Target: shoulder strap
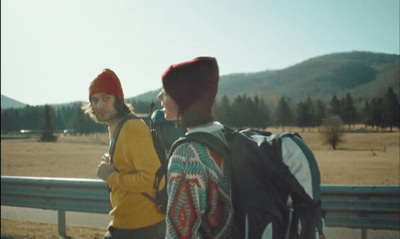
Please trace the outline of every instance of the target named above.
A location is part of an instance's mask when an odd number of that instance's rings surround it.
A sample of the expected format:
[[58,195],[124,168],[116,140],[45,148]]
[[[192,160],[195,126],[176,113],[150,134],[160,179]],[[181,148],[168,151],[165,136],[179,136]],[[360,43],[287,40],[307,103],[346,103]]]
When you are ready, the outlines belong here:
[[127,115],[121,120],[117,126],[111,143],[109,153],[112,161],[114,150],[115,150],[115,146],[120,132],[122,127],[127,120],[132,119],[137,119],[138,117],[134,115]]
[[206,146],[212,150],[216,153],[224,158],[226,158],[230,155],[230,150],[221,140],[214,136],[208,133],[202,132],[194,132],[196,133],[191,133],[183,136],[181,137],[176,141],[174,143],[171,147],[169,158],[177,147],[181,144],[187,142],[197,142],[205,146]]
[[317,162],[314,155],[310,149],[302,139],[300,135],[297,133],[286,133],[281,135],[281,138],[286,137],[288,137],[297,145],[304,155],[306,159],[310,170],[312,181],[312,191],[313,199],[317,200],[321,199],[320,184],[320,173]]
[[[111,144],[109,153],[111,162],[112,162],[113,158],[113,155],[115,148],[116,143],[120,132],[125,122],[131,119],[138,119],[138,117],[134,115],[127,115],[120,121],[116,128]],[[144,192],[141,193],[150,200],[157,205],[155,198],[151,197],[148,193]]]

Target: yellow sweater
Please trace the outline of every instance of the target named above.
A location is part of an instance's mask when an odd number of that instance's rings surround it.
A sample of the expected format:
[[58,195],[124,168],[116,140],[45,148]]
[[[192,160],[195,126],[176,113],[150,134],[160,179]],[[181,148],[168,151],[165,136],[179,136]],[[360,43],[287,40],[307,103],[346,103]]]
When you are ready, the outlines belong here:
[[[111,189],[110,198],[113,209],[108,213],[113,216],[110,226],[122,229],[135,229],[147,227],[158,223],[165,219],[165,215],[158,212],[153,202],[144,196],[141,192],[145,192],[154,197],[153,183],[155,177],[155,173],[160,166],[158,157],[153,145],[151,134],[146,124],[142,120],[136,119],[126,121],[120,132],[114,151],[113,161],[118,172],[113,172],[109,177],[107,182]],[[109,135],[111,141],[119,121],[109,125]]]

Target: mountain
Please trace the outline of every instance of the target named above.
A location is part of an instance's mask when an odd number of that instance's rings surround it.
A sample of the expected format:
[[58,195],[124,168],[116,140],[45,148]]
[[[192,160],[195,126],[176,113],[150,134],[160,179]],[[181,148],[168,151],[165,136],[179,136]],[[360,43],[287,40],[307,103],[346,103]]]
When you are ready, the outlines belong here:
[[1,109],[12,108],[16,108],[16,109],[25,107],[27,105],[23,103],[8,97],[4,95],[1,95]]
[[161,89],[156,89],[158,90],[150,91],[149,91],[145,93],[139,95],[135,97],[133,97],[127,100],[147,101],[157,101],[157,96],[159,93]]
[[[355,99],[370,100],[374,98],[382,98],[389,87],[392,87],[395,93],[399,96],[400,66],[400,55],[377,53],[352,51],[354,52],[336,53],[315,57],[286,68],[279,70],[272,70],[250,73],[237,73],[220,76],[219,88],[217,97],[220,98],[225,95],[232,99],[239,95],[256,96],[274,104],[283,96],[294,102],[306,99],[309,96],[315,99],[320,99],[324,101],[329,101],[335,95],[340,99],[348,93]],[[149,101],[157,102],[157,95],[160,91],[160,88],[134,97],[129,98],[126,100]],[[27,105],[2,95],[1,98],[1,108],[18,108]],[[81,102],[72,102],[70,103],[54,105],[55,107],[59,107],[77,104],[81,104]]]
[[[227,96],[231,98],[244,94],[251,96],[257,95],[261,98],[268,100],[276,100],[283,96],[293,101],[298,101],[303,100],[309,96],[316,99],[329,100],[336,94],[340,99],[347,93],[351,94],[353,98],[368,100],[375,98],[382,97],[389,87],[392,87],[395,93],[399,96],[400,60],[399,55],[367,52],[354,52],[337,53],[316,57],[281,70],[273,70],[251,73],[238,73],[221,76],[219,84],[218,97]],[[155,100],[159,90],[156,90],[131,98],[139,100]]]
[[286,97],[294,101],[302,100],[309,96],[315,98],[324,100],[331,99],[333,95],[341,97],[348,93],[357,98],[369,99],[382,96],[386,92],[389,87],[392,87],[398,95],[399,73],[400,66],[398,55],[393,55],[363,52],[352,52],[350,53],[337,53],[313,58],[282,70],[261,72],[257,73],[221,77],[220,89],[219,94],[224,95],[236,96],[241,94],[265,96],[270,95],[277,95]]
[[80,101],[76,101],[74,102],[67,103],[55,104],[54,104],[49,105],[55,108],[55,109],[59,109],[63,107],[75,107],[80,106],[86,102]]
[[[1,109],[15,108],[16,109],[22,108],[28,105],[11,98],[8,97],[4,95],[1,95]],[[74,102],[67,103],[55,104],[49,105],[57,109],[59,108],[66,107],[73,107],[78,105],[82,105],[83,102],[78,101]]]

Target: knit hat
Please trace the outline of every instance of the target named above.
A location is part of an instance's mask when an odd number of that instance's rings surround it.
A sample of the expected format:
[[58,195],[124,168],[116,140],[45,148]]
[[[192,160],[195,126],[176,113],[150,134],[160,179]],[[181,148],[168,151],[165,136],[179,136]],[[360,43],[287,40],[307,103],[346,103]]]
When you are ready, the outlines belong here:
[[198,57],[193,60],[170,66],[164,73],[162,76],[163,87],[173,100],[177,103],[181,110],[186,110],[194,104],[196,108],[195,110],[197,114],[204,116],[210,116],[212,107],[217,93],[219,74],[218,66],[215,58],[211,57]]
[[119,98],[123,101],[124,101],[124,96],[120,81],[116,74],[111,70],[109,69],[104,69],[102,73],[97,76],[90,84],[89,91],[89,100],[91,100],[92,95],[98,93],[104,93],[113,95]]

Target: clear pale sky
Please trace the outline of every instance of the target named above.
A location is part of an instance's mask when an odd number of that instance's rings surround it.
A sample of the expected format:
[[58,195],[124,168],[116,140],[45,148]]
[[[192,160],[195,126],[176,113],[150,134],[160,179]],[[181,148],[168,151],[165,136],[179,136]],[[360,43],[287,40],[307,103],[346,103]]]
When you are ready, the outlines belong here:
[[314,57],[337,52],[364,51],[393,54],[399,54],[399,0],[304,0],[300,1],[284,0],[205,0],[199,1],[179,0],[1,0],[1,94],[30,105],[56,104],[77,101],[88,101],[88,85],[105,67],[114,70],[121,80],[126,99],[161,87],[161,75],[170,65],[202,56],[213,56],[217,58],[221,75],[234,73],[263,71],[269,69],[282,69]]

